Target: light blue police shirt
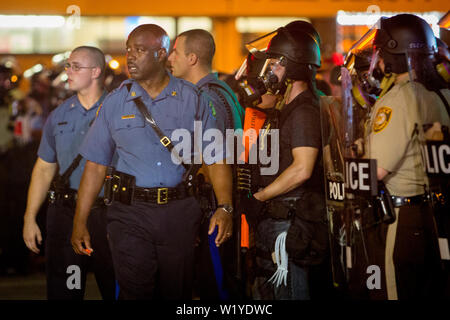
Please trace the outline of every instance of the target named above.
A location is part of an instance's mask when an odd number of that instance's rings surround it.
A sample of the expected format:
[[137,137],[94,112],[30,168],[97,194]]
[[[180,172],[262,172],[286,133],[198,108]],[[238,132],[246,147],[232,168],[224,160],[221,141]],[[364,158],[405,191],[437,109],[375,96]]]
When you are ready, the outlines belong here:
[[[202,142],[202,133],[209,129],[218,130],[215,118],[207,106],[206,100],[199,95],[195,86],[183,80],[176,78],[169,74],[170,80],[168,84],[156,98],[152,99],[145,90],[135,80],[130,79],[123,82],[120,87],[107,96],[89,133],[81,148],[81,154],[88,160],[106,166],[110,165],[115,150],[118,156],[116,170],[136,177],[136,185],[140,187],[174,187],[180,183],[185,169],[181,164],[174,162],[169,151],[161,144],[160,139],[141,114],[133,100],[139,96],[147,107],[159,127],[168,138],[172,139],[172,135],[176,129],[183,129],[191,141],[191,149],[202,150],[211,142]],[[194,121],[201,121],[200,126],[196,132],[201,136],[196,142],[198,149],[194,149]],[[205,155],[204,162],[208,164],[214,163],[216,158],[221,158],[221,151],[213,154],[214,158]],[[193,152],[181,153],[182,157],[186,160]],[[172,141],[177,149],[177,141]],[[131,85],[130,91],[126,86]]]
[[[60,175],[64,173],[79,153],[80,147],[88,132],[90,123],[95,119],[97,110],[107,93],[105,91],[100,99],[88,110],[82,106],[76,94],[66,100],[54,110],[50,114],[45,123],[40,144],[38,151],[38,156],[43,160],[50,163],[58,163]],[[79,165],[73,172],[69,179],[71,188],[77,191],[79,186],[86,160],[82,159]]]

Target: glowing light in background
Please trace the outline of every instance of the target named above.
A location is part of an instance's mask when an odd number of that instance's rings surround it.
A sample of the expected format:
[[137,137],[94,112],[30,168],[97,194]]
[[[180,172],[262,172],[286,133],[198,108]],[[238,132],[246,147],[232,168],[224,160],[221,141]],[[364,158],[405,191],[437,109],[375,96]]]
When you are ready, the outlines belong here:
[[[353,13],[340,10],[338,11],[336,20],[338,24],[343,26],[360,25],[372,25],[376,23],[378,19],[382,16],[387,17],[391,17],[400,13],[392,12],[381,12],[378,14],[373,14],[365,12]],[[429,23],[436,37],[440,37],[440,32],[438,23],[440,18],[445,14],[441,12],[429,12],[427,13],[411,13],[420,17]]]
[[114,59],[109,62],[109,67],[114,70],[118,69],[120,65],[120,63],[116,60]]
[[60,28],[64,26],[66,21],[63,16],[49,15],[0,15],[0,28],[27,28],[25,29],[34,28]]

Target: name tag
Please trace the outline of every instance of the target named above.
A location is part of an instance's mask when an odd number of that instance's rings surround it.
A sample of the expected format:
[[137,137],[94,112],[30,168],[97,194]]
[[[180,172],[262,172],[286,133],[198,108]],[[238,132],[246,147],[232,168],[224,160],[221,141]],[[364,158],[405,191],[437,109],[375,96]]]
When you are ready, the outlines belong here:
[[124,119],[131,119],[135,118],[135,115],[125,115],[120,118]]

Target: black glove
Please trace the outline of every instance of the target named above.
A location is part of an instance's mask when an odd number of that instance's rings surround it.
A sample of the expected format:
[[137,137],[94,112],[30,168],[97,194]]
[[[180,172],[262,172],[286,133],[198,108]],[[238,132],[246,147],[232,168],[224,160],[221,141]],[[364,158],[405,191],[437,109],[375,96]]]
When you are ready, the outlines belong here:
[[240,200],[241,210],[246,216],[247,221],[251,227],[256,227],[259,222],[264,216],[265,203],[256,199],[254,196],[249,193],[244,193],[240,195]]

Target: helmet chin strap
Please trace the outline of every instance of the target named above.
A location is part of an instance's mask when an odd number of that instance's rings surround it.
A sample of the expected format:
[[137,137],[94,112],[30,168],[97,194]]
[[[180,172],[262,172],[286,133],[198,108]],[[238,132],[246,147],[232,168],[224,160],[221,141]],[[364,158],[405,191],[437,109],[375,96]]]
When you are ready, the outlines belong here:
[[382,90],[379,96],[380,99],[390,88],[395,81],[397,77],[397,74],[393,73],[388,73],[390,74],[385,74],[381,82],[380,87]]
[[286,85],[286,89],[282,99],[279,100],[275,107],[275,109],[281,111],[282,109],[285,105],[287,100],[290,95],[294,81],[290,79],[286,79],[285,81]]
[[436,66],[436,69],[439,75],[448,83],[450,82],[450,63],[446,61],[443,61]]

